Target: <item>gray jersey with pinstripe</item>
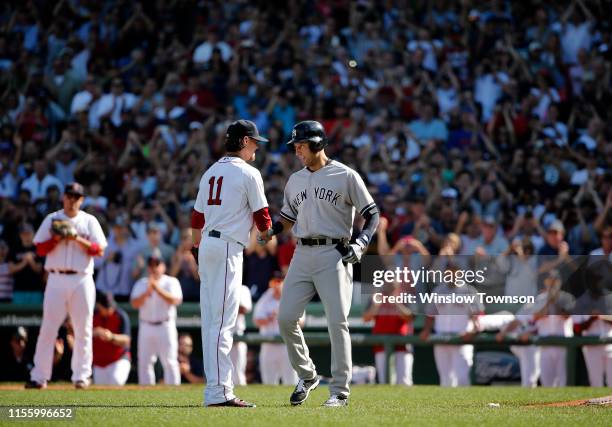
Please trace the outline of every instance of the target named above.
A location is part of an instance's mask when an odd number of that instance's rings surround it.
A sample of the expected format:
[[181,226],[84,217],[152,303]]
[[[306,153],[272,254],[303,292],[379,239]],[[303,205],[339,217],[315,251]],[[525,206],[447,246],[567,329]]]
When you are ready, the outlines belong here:
[[292,174],[287,182],[284,192],[284,203],[280,214],[284,218],[294,223],[293,232],[297,238],[322,237],[350,239],[355,212],[362,214],[375,204],[373,199],[366,187],[365,183],[356,171],[337,161],[331,160],[322,168],[314,172],[304,168]]

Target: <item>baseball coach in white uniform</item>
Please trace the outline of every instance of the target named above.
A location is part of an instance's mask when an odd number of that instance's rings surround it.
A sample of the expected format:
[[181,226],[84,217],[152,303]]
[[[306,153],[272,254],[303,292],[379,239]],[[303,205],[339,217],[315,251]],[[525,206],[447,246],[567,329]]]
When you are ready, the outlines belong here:
[[94,266],[93,257],[103,255],[107,242],[99,222],[94,216],[80,210],[84,197],[83,186],[77,183],[70,183],[65,188],[63,198],[63,209],[49,214],[43,221],[34,238],[38,255],[46,256],[45,267],[48,275],[43,304],[43,317],[34,358],[34,367],[31,372],[31,380],[26,384],[26,388],[44,388],[51,377],[53,353],[58,330],[69,314],[73,325],[75,336],[74,350],[71,363],[72,373],[72,381],[77,389],[88,387],[92,371],[93,316],[95,300],[95,286],[93,278]]
[[256,125],[249,120],[238,120],[228,126],[225,143],[227,154],[211,166],[203,175],[192,214],[192,237],[199,266],[203,356],[207,383],[204,394],[205,406],[255,407],[255,405],[237,398],[233,393],[232,364],[230,356],[233,340],[232,332],[238,315],[243,269],[243,251],[249,240],[249,235],[254,223],[260,232],[267,232],[271,224],[262,178],[259,171],[246,163],[254,160],[258,143],[268,141],[259,135]]
[[176,306],[181,304],[183,296],[179,280],[165,274],[166,268],[161,251],[155,248],[147,260],[148,276],[140,279],[134,285],[130,299],[133,307],[139,309],[138,354],[138,367],[139,385],[151,385],[155,384],[154,364],[158,356],[162,365],[164,373],[164,384],[169,385],[180,385],[180,371],[178,361],[178,334],[176,326]]

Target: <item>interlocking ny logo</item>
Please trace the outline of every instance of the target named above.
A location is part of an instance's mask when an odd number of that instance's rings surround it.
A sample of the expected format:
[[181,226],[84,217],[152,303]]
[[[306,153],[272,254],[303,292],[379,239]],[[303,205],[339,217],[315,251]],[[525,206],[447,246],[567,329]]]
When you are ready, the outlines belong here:
[[293,129],[292,132],[292,139],[296,137],[297,133],[295,129]]

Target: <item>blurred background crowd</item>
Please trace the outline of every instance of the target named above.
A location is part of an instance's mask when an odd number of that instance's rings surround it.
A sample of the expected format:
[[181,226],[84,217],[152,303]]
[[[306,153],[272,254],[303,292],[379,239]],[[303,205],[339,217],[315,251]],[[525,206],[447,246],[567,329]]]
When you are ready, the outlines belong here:
[[[271,142],[258,152],[256,166],[261,169],[273,217],[279,213],[285,180],[300,166],[285,144],[293,125],[301,119],[321,120],[330,139],[330,156],[360,171],[382,211],[386,250],[405,246],[408,235],[432,253],[499,254],[507,250],[547,254],[609,254],[612,246],[612,156],[611,57],[611,4],[605,1],[513,2],[497,0],[327,1],[124,1],[62,0],[56,1],[2,1],[0,16],[0,299],[17,303],[41,302],[44,285],[43,270],[32,244],[32,235],[46,213],[60,208],[63,185],[76,179],[87,187],[84,209],[98,217],[110,238],[110,246],[97,265],[97,287],[126,301],[134,281],[144,273],[144,260],[155,247],[162,251],[170,274],[180,279],[186,301],[198,301],[197,267],[190,253],[189,216],[203,171],[222,155],[226,126],[238,118],[252,119]],[[275,275],[283,276],[296,244],[286,236],[276,245],[246,249],[245,282],[256,302]]]

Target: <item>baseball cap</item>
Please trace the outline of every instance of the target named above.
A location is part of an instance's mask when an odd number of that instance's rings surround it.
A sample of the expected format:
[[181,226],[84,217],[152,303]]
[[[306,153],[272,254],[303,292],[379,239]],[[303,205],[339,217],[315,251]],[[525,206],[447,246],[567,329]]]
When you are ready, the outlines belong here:
[[76,182],[72,182],[72,183],[67,184],[64,189],[64,194],[69,195],[76,195],[80,197],[84,196],[84,189],[82,185]]
[[563,224],[560,220],[556,219],[557,220],[552,221],[550,225],[548,226],[547,231],[556,231],[562,233],[566,232]]
[[160,263],[164,262],[164,260],[161,251],[157,248],[155,248],[147,258],[147,264],[149,265],[153,264],[156,265]]
[[228,130],[227,128],[226,138],[231,141],[239,140],[241,138],[247,136],[256,140],[260,142],[268,142],[268,139],[260,136],[256,125],[254,122],[247,120],[237,120],[229,125]]

